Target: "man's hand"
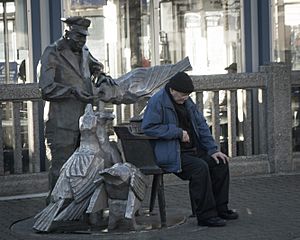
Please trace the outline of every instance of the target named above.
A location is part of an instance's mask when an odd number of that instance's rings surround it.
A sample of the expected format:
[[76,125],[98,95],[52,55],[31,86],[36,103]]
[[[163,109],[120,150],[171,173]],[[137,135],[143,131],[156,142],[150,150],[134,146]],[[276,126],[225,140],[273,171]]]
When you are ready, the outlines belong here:
[[218,165],[220,161],[221,159],[225,165],[227,163],[229,162],[229,157],[225,154],[221,152],[217,152],[211,155],[211,157],[215,160]]
[[190,142],[190,139],[188,134],[187,131],[183,130],[182,138],[182,142]]

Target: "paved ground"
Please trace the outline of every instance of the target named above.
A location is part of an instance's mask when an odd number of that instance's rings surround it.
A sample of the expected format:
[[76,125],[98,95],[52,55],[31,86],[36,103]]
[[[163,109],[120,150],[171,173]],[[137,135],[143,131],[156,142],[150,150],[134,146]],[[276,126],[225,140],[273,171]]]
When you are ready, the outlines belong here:
[[[141,239],[154,240],[171,239],[175,240],[188,239],[217,240],[288,240],[296,239],[300,240],[300,174],[295,175],[283,175],[237,178],[233,178],[231,182],[231,207],[236,209],[240,214],[240,219],[235,221],[228,222],[227,226],[222,228],[211,228],[197,227],[195,219],[189,218],[184,224],[167,229],[142,232],[135,232],[119,234],[115,233],[111,234],[36,234],[28,228],[24,232],[16,230],[15,226],[23,222],[16,223],[16,222],[30,217],[41,210],[44,206],[44,197],[27,199],[0,201],[0,240],[22,239],[79,239]],[[167,213],[172,209],[180,209],[187,217],[190,213],[190,206],[187,188],[187,183],[183,183],[165,186],[166,192]]]

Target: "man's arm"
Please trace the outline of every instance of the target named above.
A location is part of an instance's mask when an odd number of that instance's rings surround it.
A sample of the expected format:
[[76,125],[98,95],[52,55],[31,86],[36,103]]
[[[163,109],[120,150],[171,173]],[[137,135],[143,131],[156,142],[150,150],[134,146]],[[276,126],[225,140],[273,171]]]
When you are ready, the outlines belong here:
[[181,139],[182,137],[182,129],[177,127],[176,124],[163,124],[163,108],[157,99],[151,98],[149,101],[143,117],[142,128],[145,134],[151,136],[160,138],[165,139]]

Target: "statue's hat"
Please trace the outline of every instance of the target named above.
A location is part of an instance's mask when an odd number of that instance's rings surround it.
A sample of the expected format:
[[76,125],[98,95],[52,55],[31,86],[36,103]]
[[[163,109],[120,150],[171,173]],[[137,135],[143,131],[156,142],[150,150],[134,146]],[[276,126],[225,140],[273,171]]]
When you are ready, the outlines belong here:
[[67,24],[69,28],[70,31],[74,31],[84,35],[88,35],[88,27],[89,27],[91,22],[90,20],[80,16],[70,16],[72,17],[65,18],[61,18],[61,21]]

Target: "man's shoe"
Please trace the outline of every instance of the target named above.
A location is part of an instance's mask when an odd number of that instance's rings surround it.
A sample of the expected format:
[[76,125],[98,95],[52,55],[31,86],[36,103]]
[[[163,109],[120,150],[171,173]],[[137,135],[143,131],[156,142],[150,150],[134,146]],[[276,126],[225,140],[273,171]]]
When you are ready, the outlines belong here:
[[228,220],[233,220],[238,219],[239,216],[237,212],[235,212],[232,210],[228,210],[224,212],[222,212],[218,214],[220,218]]
[[226,225],[226,221],[225,220],[220,218],[221,217],[212,217],[210,218],[209,218],[205,220],[198,221],[198,225],[200,226],[217,227],[221,227]]

